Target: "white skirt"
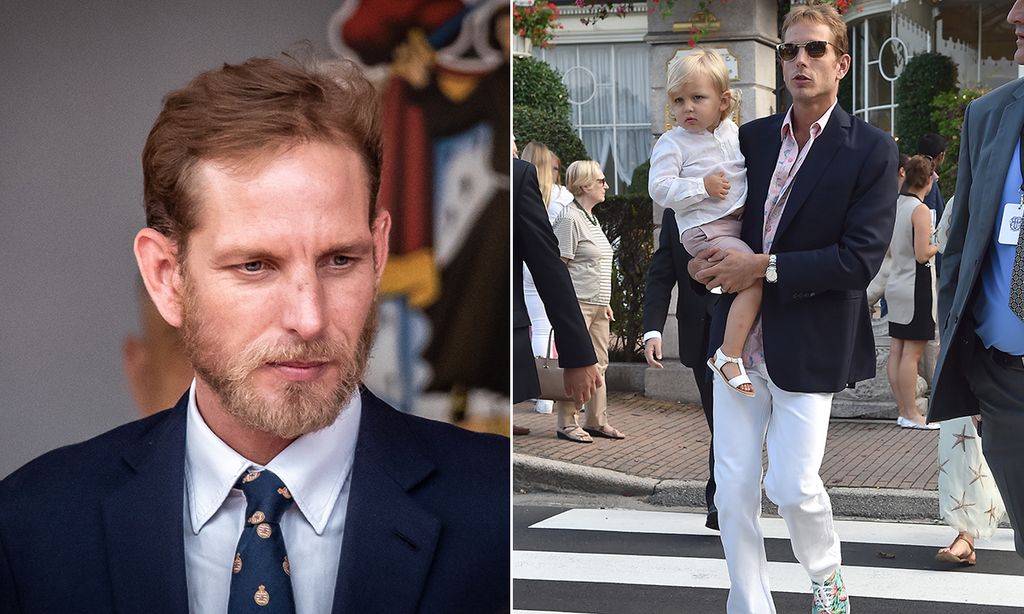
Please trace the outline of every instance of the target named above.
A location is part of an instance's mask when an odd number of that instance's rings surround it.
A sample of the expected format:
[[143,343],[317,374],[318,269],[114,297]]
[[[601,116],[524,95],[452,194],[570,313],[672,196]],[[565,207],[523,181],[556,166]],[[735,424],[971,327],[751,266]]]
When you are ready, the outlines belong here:
[[963,417],[940,422],[938,453],[939,468],[938,481],[939,508],[942,519],[958,532],[968,532],[976,538],[989,538],[1005,516],[1005,508],[1000,494],[982,452],[981,442],[971,417]]

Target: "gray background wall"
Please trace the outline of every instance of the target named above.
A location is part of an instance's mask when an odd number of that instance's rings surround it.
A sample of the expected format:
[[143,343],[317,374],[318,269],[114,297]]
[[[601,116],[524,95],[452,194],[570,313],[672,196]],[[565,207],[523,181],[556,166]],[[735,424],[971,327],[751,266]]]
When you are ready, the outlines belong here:
[[136,416],[119,358],[123,336],[139,329],[134,290],[136,271],[131,245],[135,233],[144,223],[140,153],[163,96],[202,70],[260,55],[272,55],[306,39],[321,53],[327,53],[326,26],[341,0],[174,2],[135,0],[4,2],[0,15],[0,478],[45,450],[91,437]]

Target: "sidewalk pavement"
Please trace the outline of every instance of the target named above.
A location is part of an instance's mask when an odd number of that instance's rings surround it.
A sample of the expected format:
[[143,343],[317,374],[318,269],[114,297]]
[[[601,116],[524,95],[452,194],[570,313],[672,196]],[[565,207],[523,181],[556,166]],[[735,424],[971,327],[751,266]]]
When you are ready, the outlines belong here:
[[[531,428],[531,434],[513,437],[514,488],[517,493],[534,492],[588,493],[594,495],[623,495],[643,498],[649,503],[698,508],[704,508],[704,485],[708,477],[707,461],[710,436],[701,407],[691,404],[649,399],[638,393],[610,392],[609,397],[609,422],[628,436],[624,441],[595,438],[594,444],[581,444],[555,438],[555,415],[535,413],[532,401],[513,406],[513,424]],[[930,520],[938,520],[937,453],[938,432],[898,428],[892,420],[836,419],[831,420],[821,474],[829,492],[836,517]],[[763,500],[766,514],[778,513],[767,499]]]

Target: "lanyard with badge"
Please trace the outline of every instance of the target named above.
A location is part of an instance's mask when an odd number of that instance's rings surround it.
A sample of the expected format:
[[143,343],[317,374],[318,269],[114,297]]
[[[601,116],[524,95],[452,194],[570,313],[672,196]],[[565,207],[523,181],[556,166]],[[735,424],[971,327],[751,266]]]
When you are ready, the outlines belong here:
[[1022,223],[1024,216],[1024,130],[1019,144],[1018,153],[1022,182],[1019,191],[1019,203],[1009,202],[1004,205],[1004,211],[999,229],[998,242],[1005,245],[1017,245]]

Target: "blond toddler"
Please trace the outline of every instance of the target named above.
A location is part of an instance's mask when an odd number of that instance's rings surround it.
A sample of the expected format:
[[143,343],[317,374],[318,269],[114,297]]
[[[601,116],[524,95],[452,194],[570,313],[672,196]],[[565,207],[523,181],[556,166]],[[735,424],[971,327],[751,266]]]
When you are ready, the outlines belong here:
[[[747,191],[745,161],[740,150],[737,125],[729,118],[737,102],[729,87],[728,70],[722,58],[712,51],[698,50],[669,64],[666,82],[666,90],[675,126],[659,138],[652,152],[648,191],[655,203],[674,210],[682,244],[692,257],[711,247],[753,253],[740,238],[741,218]],[[744,368],[742,357],[743,346],[760,309],[762,285],[760,281],[738,293],[730,308],[723,344],[708,361],[709,367],[735,391],[753,398],[754,390]]]

